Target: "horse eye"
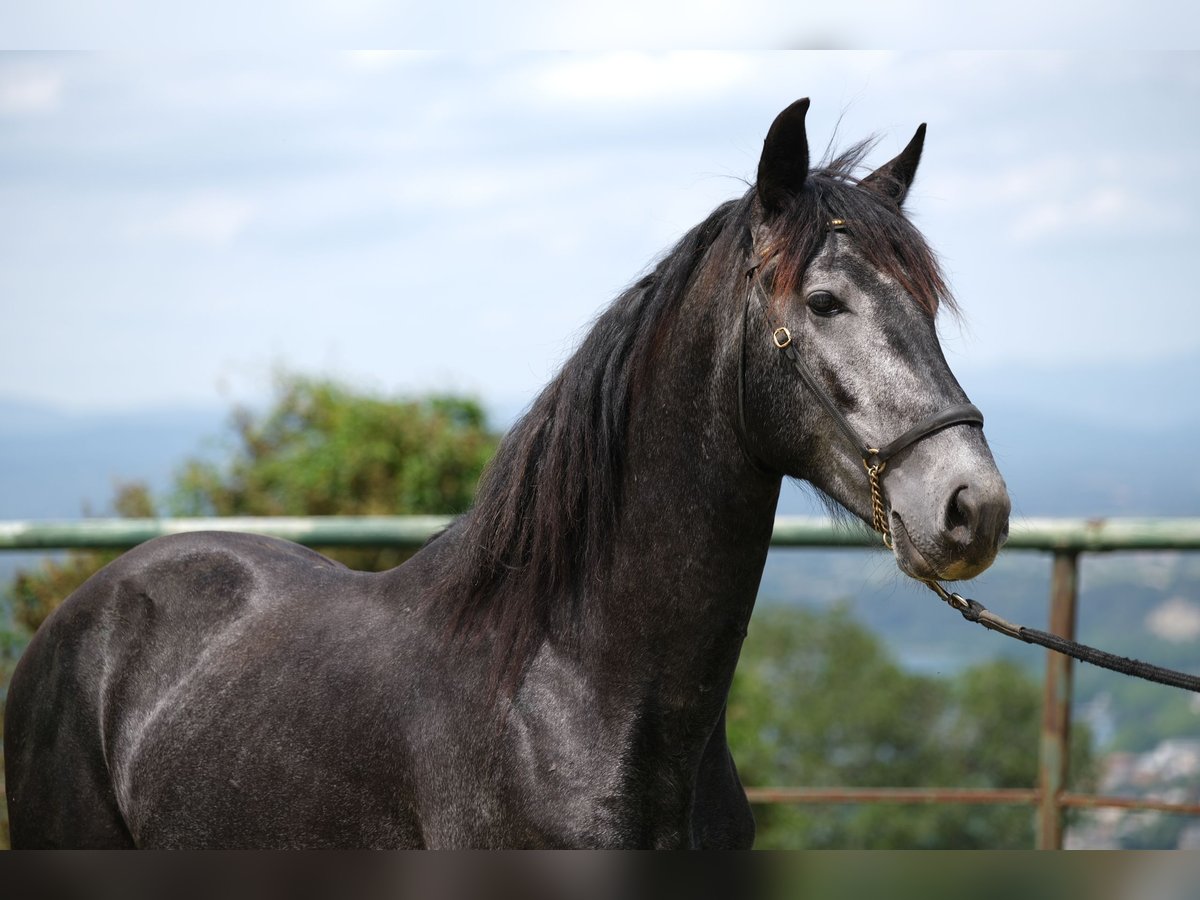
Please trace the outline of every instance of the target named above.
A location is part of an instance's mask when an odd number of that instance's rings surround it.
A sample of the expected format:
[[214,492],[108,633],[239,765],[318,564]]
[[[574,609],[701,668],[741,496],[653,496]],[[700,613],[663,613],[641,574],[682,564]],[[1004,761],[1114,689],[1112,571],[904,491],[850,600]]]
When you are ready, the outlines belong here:
[[810,310],[816,315],[824,317],[831,317],[844,310],[840,302],[830,293],[822,291],[817,291],[807,297],[807,304]]

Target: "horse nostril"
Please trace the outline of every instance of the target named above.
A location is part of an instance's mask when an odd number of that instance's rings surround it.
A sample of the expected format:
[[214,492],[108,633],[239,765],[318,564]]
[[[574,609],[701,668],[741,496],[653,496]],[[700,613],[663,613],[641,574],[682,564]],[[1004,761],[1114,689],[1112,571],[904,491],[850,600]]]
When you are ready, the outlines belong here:
[[967,486],[963,485],[955,489],[947,503],[944,519],[946,531],[958,542],[965,544],[971,541],[977,516],[977,509],[972,495]]
[[953,490],[945,506],[944,515],[945,538],[958,552],[969,556],[977,553],[994,552],[1006,541],[1010,506],[1006,491],[989,491],[986,487],[960,485]]

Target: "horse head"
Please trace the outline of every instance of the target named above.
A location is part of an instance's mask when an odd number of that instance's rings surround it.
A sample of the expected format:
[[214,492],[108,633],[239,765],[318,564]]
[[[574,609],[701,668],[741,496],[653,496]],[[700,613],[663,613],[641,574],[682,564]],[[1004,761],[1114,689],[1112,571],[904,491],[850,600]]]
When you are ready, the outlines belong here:
[[982,415],[970,404],[944,358],[934,320],[939,307],[953,304],[933,253],[902,212],[902,204],[915,175],[924,142],[924,124],[899,156],[861,179],[852,173],[866,151],[862,144],[824,166],[811,169],[804,121],[809,102],[802,99],[781,113],[768,132],[759,166],[746,284],[742,425],[751,453],[767,467],[804,480],[884,533],[902,570],[920,580],[971,578],[989,567],[1007,536],[1010,500],[982,431]]

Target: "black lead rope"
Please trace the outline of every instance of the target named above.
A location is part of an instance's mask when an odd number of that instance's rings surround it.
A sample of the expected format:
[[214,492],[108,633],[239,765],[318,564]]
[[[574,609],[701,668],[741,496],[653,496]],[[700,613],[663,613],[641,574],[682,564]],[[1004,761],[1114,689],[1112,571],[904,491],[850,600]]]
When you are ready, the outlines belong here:
[[1005,635],[1052,650],[1080,661],[1126,675],[1165,685],[1200,693],[1200,677],[1187,673],[1156,666],[1142,661],[1109,653],[1051,633],[1015,624],[998,616],[976,601],[948,591],[939,582],[929,581],[926,585],[954,609],[960,612],[964,619]]

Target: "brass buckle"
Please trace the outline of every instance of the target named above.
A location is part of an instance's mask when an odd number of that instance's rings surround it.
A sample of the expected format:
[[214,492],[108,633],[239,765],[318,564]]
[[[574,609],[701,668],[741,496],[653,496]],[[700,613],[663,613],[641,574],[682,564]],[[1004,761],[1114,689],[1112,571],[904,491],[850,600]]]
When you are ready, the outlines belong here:
[[782,326],[775,329],[773,333],[773,340],[777,348],[783,350],[791,344],[792,338],[789,330]]

